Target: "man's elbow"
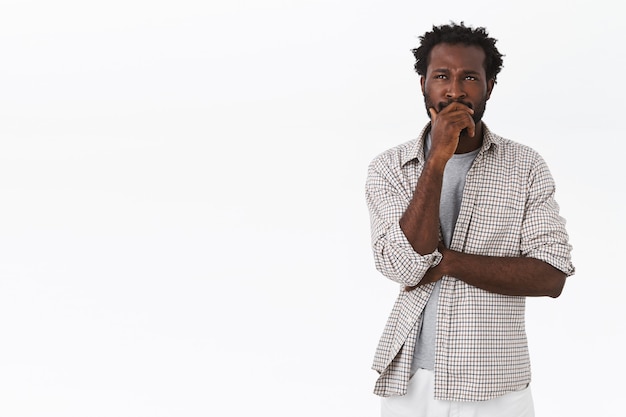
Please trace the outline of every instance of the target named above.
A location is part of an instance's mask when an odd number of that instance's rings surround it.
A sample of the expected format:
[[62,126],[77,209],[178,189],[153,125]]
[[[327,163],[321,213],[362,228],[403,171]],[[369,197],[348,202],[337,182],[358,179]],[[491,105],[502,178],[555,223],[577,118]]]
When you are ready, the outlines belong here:
[[551,279],[552,284],[547,295],[553,298],[558,298],[561,294],[565,284],[566,280],[566,275],[560,271]]

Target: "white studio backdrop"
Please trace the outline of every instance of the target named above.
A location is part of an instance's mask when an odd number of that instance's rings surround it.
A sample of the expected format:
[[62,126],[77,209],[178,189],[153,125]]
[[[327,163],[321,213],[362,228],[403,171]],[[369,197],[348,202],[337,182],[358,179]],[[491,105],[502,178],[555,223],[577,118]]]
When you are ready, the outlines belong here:
[[624,152],[622,68],[626,65],[621,15],[612,1],[449,2],[444,5],[411,1],[90,1],[1,0],[0,5],[0,377],[0,417],[199,416],[378,416],[378,399],[371,393],[376,374],[368,368],[398,287],[375,272],[369,246],[369,221],[363,193],[367,165],[379,152],[415,137],[427,120],[410,52],[422,32],[451,20],[488,28],[506,59],[484,121],[498,134],[530,145],[543,154],[557,182],[557,198],[568,221],[577,270],[559,299],[529,299],[527,318],[534,377],[533,388],[538,415],[617,415],[621,384],[612,376],[625,373],[622,296],[626,288],[620,268],[625,230],[621,156]]

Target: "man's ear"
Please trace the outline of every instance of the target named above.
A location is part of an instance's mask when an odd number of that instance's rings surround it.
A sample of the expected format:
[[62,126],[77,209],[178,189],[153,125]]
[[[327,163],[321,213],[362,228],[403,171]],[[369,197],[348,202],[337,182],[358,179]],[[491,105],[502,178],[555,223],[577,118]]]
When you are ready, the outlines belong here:
[[421,90],[423,95],[425,95],[425,77],[423,76],[421,76],[420,79]]
[[490,99],[491,93],[495,85],[495,81],[494,79],[490,79],[487,83],[487,95],[486,100]]

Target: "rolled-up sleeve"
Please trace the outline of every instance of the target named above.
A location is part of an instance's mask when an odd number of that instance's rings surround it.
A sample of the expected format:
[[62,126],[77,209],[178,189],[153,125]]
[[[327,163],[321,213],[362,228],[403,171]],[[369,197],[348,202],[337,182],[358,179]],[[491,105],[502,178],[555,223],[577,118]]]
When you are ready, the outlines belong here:
[[383,155],[374,160],[370,165],[366,183],[366,199],[370,215],[372,246],[376,269],[388,278],[403,285],[413,286],[419,283],[428,269],[438,264],[442,256],[440,252],[436,250],[432,253],[422,255],[415,252],[399,225],[400,218],[406,209],[412,197],[413,190],[408,180],[403,174],[400,166],[392,167]]
[[530,172],[528,196],[522,230],[522,244],[521,251],[524,256],[536,258],[546,262],[570,276],[574,274],[575,270],[571,260],[572,247],[569,243],[569,238],[566,228],[566,221],[559,213],[559,206],[554,197],[555,193],[555,185],[551,174],[544,160],[538,156]]

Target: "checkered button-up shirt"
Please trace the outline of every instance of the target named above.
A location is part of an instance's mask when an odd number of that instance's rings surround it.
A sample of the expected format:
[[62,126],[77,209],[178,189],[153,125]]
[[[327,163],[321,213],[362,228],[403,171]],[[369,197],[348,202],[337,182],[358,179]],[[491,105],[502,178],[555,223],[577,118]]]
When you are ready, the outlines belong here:
[[[569,275],[574,273],[564,219],[559,214],[559,207],[554,199],[555,185],[547,166],[538,153],[528,147],[495,135],[485,125],[483,145],[467,175],[461,206],[450,249],[471,254],[508,257],[532,257],[542,260]],[[442,279],[437,318],[435,370],[435,398],[443,400],[480,401],[494,398],[524,387],[530,382],[530,365],[525,328],[525,297],[504,295],[487,292],[445,275]],[[418,284],[426,271],[442,259],[438,251],[424,255],[416,253],[399,227],[399,219],[409,205],[425,162],[423,145],[428,129],[428,124],[417,139],[388,150],[373,160],[369,168],[366,186],[366,197],[371,219],[372,244],[376,268],[385,276],[404,287]],[[408,292],[401,289],[389,317],[375,354],[373,368],[380,373],[374,392],[379,396],[405,395],[410,376],[411,362],[424,308],[435,284],[426,284]]]

